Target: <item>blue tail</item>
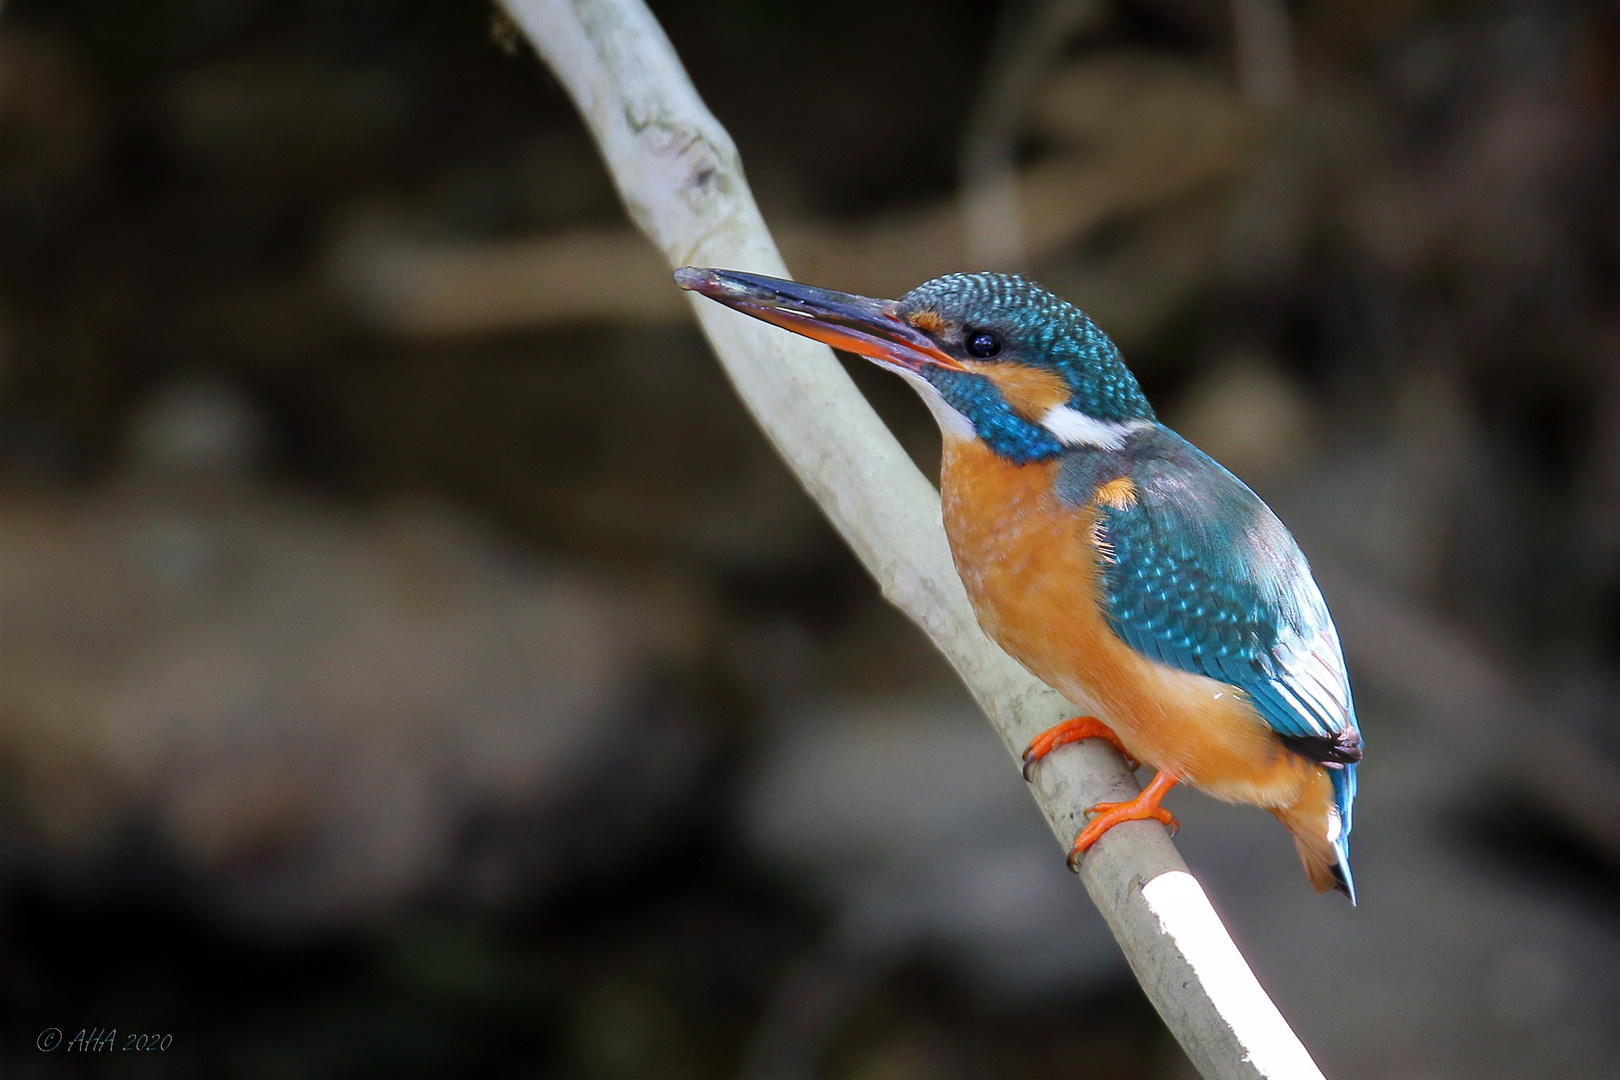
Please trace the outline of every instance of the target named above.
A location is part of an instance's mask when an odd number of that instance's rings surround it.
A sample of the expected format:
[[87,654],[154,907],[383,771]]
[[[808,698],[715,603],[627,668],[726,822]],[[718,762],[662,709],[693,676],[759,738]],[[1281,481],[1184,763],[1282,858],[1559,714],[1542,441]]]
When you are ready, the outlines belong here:
[[1346,764],[1341,767],[1328,769],[1332,784],[1341,826],[1339,833],[1332,843],[1337,859],[1336,865],[1331,868],[1338,888],[1355,905],[1355,889],[1349,861],[1348,842],[1352,825],[1352,806],[1356,789],[1356,764]]

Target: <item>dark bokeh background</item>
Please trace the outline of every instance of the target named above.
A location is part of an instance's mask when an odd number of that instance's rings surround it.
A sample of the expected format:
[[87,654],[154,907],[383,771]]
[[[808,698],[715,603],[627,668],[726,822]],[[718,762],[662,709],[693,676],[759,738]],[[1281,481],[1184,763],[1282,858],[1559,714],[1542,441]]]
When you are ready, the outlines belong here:
[[[7,2],[0,18],[0,1071],[9,1076],[1190,1076],[953,674],[883,601],[750,424],[652,253],[632,233],[568,100],[510,28],[479,3]],[[1019,265],[1087,310],[1123,347],[1164,417],[1251,482],[1298,533],[1338,618],[1369,743],[1355,841],[1362,908],[1311,895],[1284,834],[1267,815],[1177,792],[1183,847],[1262,979],[1331,1075],[1615,1075],[1620,1055],[1620,306],[1620,9],[1612,3],[1032,2],[654,5],[700,92],[733,135],[791,266],[818,284],[890,295],[950,269]],[[960,177],[1001,145],[1025,227],[964,247]],[[938,465],[932,421],[900,383],[853,364],[850,371],[926,471]],[[37,1051],[48,1027],[172,1035],[168,1051]]]

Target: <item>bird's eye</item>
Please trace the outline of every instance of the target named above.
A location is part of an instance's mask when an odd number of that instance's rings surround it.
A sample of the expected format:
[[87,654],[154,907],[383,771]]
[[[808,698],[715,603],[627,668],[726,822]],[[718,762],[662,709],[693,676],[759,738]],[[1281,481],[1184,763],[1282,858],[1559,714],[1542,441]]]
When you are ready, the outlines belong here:
[[974,330],[970,329],[965,336],[966,351],[975,358],[984,359],[996,356],[1001,350],[1002,344],[999,336],[989,330]]

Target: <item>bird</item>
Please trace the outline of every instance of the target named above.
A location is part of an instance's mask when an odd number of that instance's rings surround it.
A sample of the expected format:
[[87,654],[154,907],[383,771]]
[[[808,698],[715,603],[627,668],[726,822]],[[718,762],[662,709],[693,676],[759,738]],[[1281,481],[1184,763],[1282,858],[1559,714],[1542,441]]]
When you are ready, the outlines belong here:
[[1117,347],[1079,308],[1019,275],[957,272],[928,281],[895,300],[874,299],[741,271],[686,266],[674,273],[677,284],[741,312],[865,358],[903,377],[922,396],[943,434],[940,485],[944,526],[956,567],[982,630],[1026,669],[1081,708],[1089,706],[1108,717],[1076,716],[1036,736],[1023,754],[1025,779],[1059,746],[1094,737],[1113,743],[1133,768],[1149,764],[1157,773],[1135,799],[1093,807],[1070,852],[1071,870],[1109,829],[1126,820],[1158,820],[1174,831],[1178,824],[1160,802],[1176,783],[1186,783],[1218,799],[1267,808],[1288,829],[1309,880],[1319,893],[1335,889],[1356,904],[1348,845],[1362,744],[1338,633],[1305,556],[1281,520],[1241,480],[1159,420]]

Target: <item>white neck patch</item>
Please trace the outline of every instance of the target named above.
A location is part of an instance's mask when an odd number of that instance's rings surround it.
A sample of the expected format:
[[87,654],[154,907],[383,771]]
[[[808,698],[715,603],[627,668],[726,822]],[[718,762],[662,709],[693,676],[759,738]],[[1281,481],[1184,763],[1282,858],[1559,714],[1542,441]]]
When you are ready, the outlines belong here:
[[1110,450],[1119,450],[1131,434],[1150,426],[1150,421],[1136,420],[1123,422],[1100,420],[1065,405],[1060,405],[1049,410],[1041,421],[1042,426],[1067,446],[1087,446]]

